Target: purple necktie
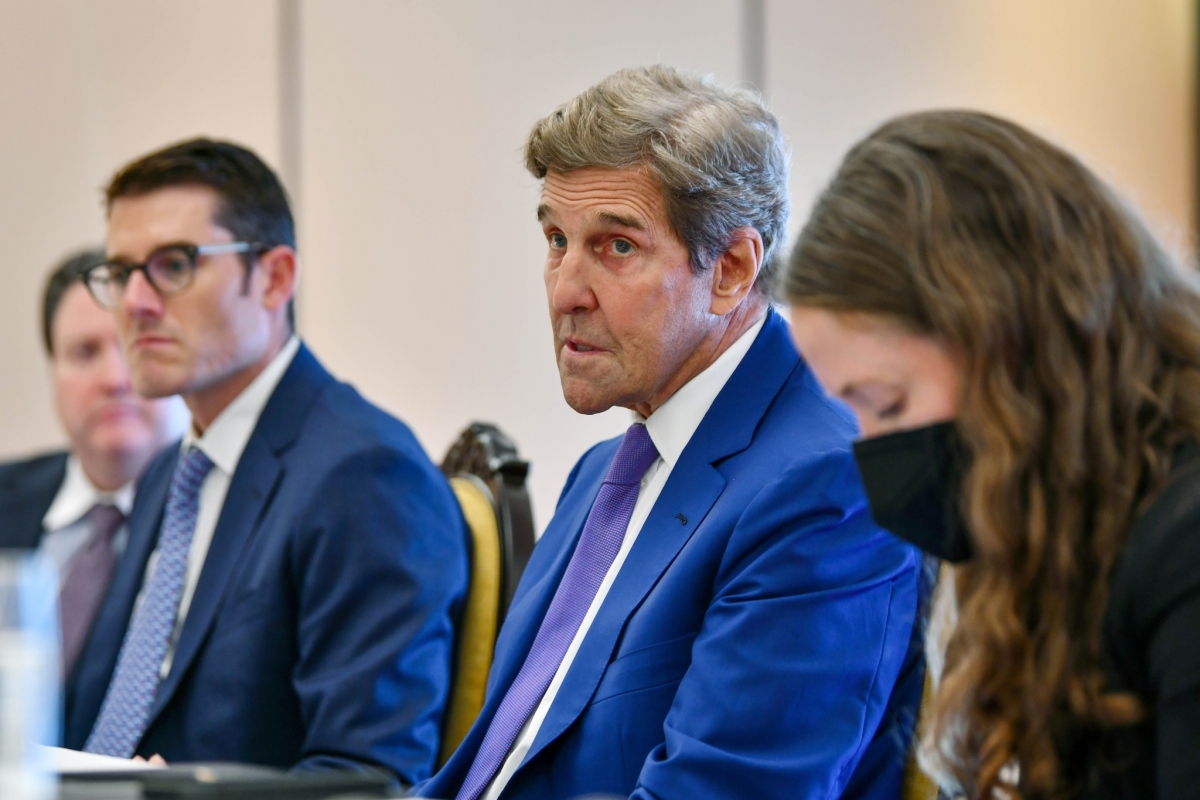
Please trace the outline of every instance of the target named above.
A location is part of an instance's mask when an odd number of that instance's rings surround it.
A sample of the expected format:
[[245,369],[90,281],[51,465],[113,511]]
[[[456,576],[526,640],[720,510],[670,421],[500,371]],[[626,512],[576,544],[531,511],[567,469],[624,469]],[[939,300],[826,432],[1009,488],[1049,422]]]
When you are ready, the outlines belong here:
[[117,559],[112,547],[115,534],[125,520],[124,514],[112,504],[97,504],[88,512],[87,517],[92,534],[84,546],[71,561],[60,595],[63,642],[62,663],[64,676],[70,675],[85,643],[93,621],[113,576]]
[[622,544],[638,495],[641,478],[659,455],[643,424],[635,423],[628,428],[586,520],[578,543],[521,669],[501,702],[455,800],[476,800],[495,776],[521,730],[547,690]]

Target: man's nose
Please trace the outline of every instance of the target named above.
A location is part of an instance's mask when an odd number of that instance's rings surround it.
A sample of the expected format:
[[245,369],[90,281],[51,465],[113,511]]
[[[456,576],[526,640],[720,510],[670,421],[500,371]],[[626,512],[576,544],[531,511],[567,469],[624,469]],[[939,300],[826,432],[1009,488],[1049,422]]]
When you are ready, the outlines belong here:
[[104,349],[99,367],[101,380],[106,393],[117,395],[128,393],[132,390],[132,380],[124,353],[119,342],[115,339]]
[[594,309],[598,303],[589,281],[590,269],[585,255],[569,247],[558,265],[548,276],[548,289],[551,305],[554,311],[560,314],[571,314]]
[[120,308],[131,317],[138,318],[149,316],[160,316],[162,312],[162,298],[148,280],[144,273],[140,271],[133,271],[129,276],[121,297]]

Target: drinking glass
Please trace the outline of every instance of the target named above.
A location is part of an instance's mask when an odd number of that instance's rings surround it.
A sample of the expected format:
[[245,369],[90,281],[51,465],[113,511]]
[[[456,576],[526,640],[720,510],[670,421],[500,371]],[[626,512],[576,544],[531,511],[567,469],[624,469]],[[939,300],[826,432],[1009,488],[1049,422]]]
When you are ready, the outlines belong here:
[[48,558],[36,552],[0,550],[0,798],[7,800],[52,800],[55,795],[54,776],[47,771],[45,752],[39,745],[58,745],[60,736],[60,639],[58,611],[58,578],[56,570]]

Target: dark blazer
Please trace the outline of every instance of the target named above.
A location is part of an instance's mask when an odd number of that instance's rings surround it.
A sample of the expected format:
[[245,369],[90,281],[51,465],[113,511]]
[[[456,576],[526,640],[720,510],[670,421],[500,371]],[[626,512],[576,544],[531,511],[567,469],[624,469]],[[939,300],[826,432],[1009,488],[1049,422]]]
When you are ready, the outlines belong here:
[[[305,768],[365,765],[389,769],[407,783],[432,773],[448,686],[456,615],[467,579],[465,526],[450,488],[405,426],[329,375],[305,347],[301,347],[264,409],[236,469],[166,678],[160,686],[138,755],[162,754],[168,761],[220,760]],[[173,446],[153,461],[143,479],[130,520],[131,537],[66,704],[65,744],[82,748],[98,715],[159,529],[179,449]]]
[[[720,798],[897,797],[911,725],[920,698],[921,650],[911,635],[918,602],[920,554],[872,524],[849,445],[855,431],[846,413],[827,398],[795,351],[782,318],[772,311],[760,334],[711,407],[679,459],[588,632],[526,759],[502,796],[522,800],[569,798],[595,792],[642,798]],[[499,636],[483,712],[457,752],[420,793],[428,797],[454,798],[504,695],[520,668],[577,543],[582,527],[620,441],[614,439],[591,449],[572,471],[554,516],[527,566]]]
[[42,520],[60,489],[65,477],[68,453],[63,451],[43,455],[24,460],[0,464],[0,548],[37,548],[44,532]]
[[1111,688],[1137,695],[1148,713],[1141,724],[1115,730],[1083,732],[1066,752],[1066,769],[1086,786],[1083,797],[1110,800],[1180,800],[1200,797],[1200,447],[1191,442],[1180,450],[1169,483],[1131,529],[1114,573],[1105,617],[1104,642]]

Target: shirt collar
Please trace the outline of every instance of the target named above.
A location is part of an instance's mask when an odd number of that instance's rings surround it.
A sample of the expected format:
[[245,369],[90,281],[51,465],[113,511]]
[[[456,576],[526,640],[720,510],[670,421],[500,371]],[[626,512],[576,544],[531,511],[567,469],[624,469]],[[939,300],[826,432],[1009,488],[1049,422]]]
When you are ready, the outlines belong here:
[[264,408],[299,349],[299,339],[293,335],[264,369],[213,421],[200,437],[196,437],[194,428],[190,428],[183,437],[182,450],[195,446],[207,455],[214,465],[227,475],[232,475]]
[[[766,321],[765,316],[744,333],[708,367],[675,392],[665,403],[644,420],[649,435],[664,462],[673,468],[692,436],[711,406],[750,348]],[[636,421],[643,421],[640,415],[635,414]]]
[[73,454],[68,458],[64,480],[52,503],[43,518],[43,527],[48,531],[58,530],[73,524],[81,519],[97,504],[108,504],[116,506],[126,517],[131,512],[133,498],[133,481],[112,492],[106,492],[96,488],[84,471],[77,457]]

